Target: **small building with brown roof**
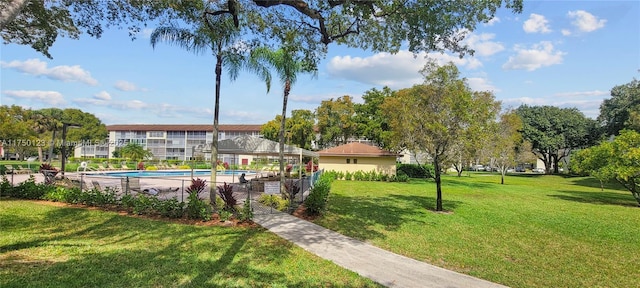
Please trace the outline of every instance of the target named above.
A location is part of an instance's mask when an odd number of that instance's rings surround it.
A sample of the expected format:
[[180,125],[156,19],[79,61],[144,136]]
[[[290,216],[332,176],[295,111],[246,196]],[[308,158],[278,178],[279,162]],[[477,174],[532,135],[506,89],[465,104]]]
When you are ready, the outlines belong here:
[[396,160],[399,155],[390,151],[386,151],[372,145],[356,142],[346,144],[323,150],[318,152],[319,156],[319,168],[328,171],[350,172],[351,173],[358,171],[368,172],[373,171],[390,175],[396,175]]

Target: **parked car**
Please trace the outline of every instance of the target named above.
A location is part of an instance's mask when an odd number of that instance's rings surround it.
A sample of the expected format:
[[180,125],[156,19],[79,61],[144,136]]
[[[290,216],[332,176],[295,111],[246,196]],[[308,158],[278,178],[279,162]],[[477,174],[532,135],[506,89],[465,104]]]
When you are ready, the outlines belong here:
[[516,169],[512,168],[508,168],[506,171],[507,173],[511,173],[516,172]]
[[515,170],[515,172],[524,172],[526,171],[524,167],[516,167]]
[[474,171],[484,171],[484,166],[482,165],[475,165],[471,167],[471,170]]
[[544,168],[535,168],[531,171],[534,173],[540,173],[544,174],[546,172]]

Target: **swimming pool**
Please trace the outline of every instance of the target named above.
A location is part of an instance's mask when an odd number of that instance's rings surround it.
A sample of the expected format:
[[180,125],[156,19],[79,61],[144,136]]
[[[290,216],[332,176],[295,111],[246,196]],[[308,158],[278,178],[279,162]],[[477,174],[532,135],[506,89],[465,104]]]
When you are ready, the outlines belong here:
[[[178,177],[191,176],[191,170],[167,171],[151,171],[146,170],[142,171],[127,171],[111,172],[107,172],[99,173],[102,175],[114,177]],[[225,170],[223,171],[217,171],[216,175],[239,175],[242,173],[251,174],[256,172],[245,170]],[[210,170],[193,170],[193,176],[210,176]]]

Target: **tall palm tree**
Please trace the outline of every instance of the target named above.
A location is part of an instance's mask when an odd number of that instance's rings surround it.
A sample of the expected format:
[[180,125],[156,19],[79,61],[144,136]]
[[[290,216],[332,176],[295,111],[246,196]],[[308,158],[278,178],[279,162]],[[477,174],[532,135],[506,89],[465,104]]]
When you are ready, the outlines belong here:
[[215,90],[215,98],[211,155],[210,199],[213,205],[216,200],[216,172],[218,155],[219,105],[222,69],[223,65],[228,72],[231,80],[235,80],[242,69],[254,72],[266,83],[268,91],[270,87],[271,76],[267,68],[258,66],[255,61],[247,61],[243,45],[239,45],[238,41],[240,34],[234,23],[233,18],[226,15],[212,16],[204,13],[201,21],[194,30],[169,26],[158,27],[152,33],[150,37],[151,44],[154,48],[160,42],[166,42],[183,48],[200,55],[209,51],[216,57],[215,78],[216,83]]
[[317,72],[316,65],[298,56],[294,45],[287,45],[285,40],[285,44],[279,49],[274,51],[264,47],[260,47],[253,50],[251,54],[250,60],[262,63],[274,69],[278,75],[281,82],[284,86],[283,93],[283,102],[279,135],[279,154],[280,188],[281,194],[286,195],[291,202],[290,195],[286,194],[284,172],[284,149],[287,105],[289,94],[291,90],[291,86],[296,82],[298,74],[303,73],[312,73],[315,78]]

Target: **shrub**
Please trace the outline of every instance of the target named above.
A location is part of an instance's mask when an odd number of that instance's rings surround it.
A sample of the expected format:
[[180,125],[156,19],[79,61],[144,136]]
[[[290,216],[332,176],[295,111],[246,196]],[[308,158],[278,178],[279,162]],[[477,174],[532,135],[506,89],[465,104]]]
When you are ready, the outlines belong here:
[[2,182],[0,182],[0,196],[11,196],[13,193],[14,186],[11,184],[5,175],[2,175]]
[[179,218],[183,217],[186,203],[178,201],[175,197],[167,200],[159,201],[157,209],[160,215],[165,217],[174,218]]
[[250,201],[245,201],[242,207],[239,212],[238,219],[241,221],[248,221],[253,219],[253,211],[251,207]]
[[433,165],[427,164],[420,165],[416,164],[397,164],[396,169],[398,176],[401,171],[405,175],[410,178],[432,178],[435,174]]
[[221,210],[219,213],[220,221],[224,222],[230,219],[233,214],[230,212],[226,210]]
[[259,197],[258,202],[266,206],[268,206],[280,211],[286,211],[289,205],[289,201],[279,196],[266,194],[263,194]]
[[143,215],[143,214],[147,215],[151,215],[155,213],[157,205],[159,200],[155,197],[142,194],[139,194],[135,199],[133,206],[133,214]]
[[233,193],[233,186],[228,184],[224,181],[223,185],[219,185],[217,188],[218,188],[218,192],[222,200],[224,201],[225,205],[223,209],[224,210],[232,212],[236,211],[235,210],[235,206],[237,205],[237,201],[234,196]]
[[121,207],[128,211],[130,211],[133,209],[136,199],[135,197],[130,194],[126,194],[122,196],[119,202]]
[[298,181],[289,180],[285,181],[285,189],[287,194],[290,199],[295,199],[296,195],[300,192],[300,185],[299,181]]
[[148,166],[144,168],[146,169],[144,170],[151,171],[156,171],[159,169],[155,166]]
[[50,190],[44,195],[43,199],[46,200],[56,202],[65,202],[68,192],[66,188],[62,187],[57,187],[55,188]]
[[318,215],[325,210],[328,197],[330,190],[332,179],[328,174],[326,177],[324,173],[312,188],[311,188],[309,196],[305,199],[304,203],[306,208],[306,213],[312,215]]
[[201,193],[206,190],[206,180],[198,178],[194,179],[192,179],[190,186],[184,190],[190,194],[195,193],[197,197],[198,198],[199,198]]
[[186,206],[186,211],[187,216],[191,219],[200,219],[204,221],[208,221],[211,220],[211,206],[198,197],[197,193],[189,193],[188,200],[189,200]]
[[185,170],[190,170],[191,168],[190,166],[186,165],[182,165],[178,166],[178,169]]
[[39,184],[35,183],[35,179],[32,174],[29,179],[19,184],[10,190],[9,196],[17,198],[28,199],[33,199],[31,200],[39,199],[43,199],[47,192],[55,187],[44,184]]
[[44,175],[45,179],[45,184],[53,184],[55,180],[55,177],[59,172],[56,168],[52,166],[48,163],[42,163],[40,166],[39,171]]

